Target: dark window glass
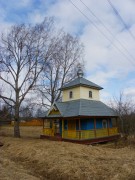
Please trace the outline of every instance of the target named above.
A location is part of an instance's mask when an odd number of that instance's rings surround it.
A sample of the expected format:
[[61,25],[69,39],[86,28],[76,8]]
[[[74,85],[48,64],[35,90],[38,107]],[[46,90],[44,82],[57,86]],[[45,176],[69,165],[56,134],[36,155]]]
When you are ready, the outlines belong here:
[[92,98],[92,91],[89,91],[89,97]]
[[64,120],[64,130],[67,130],[68,128],[68,121],[66,120]]
[[71,90],[69,93],[69,98],[73,98],[73,92]]

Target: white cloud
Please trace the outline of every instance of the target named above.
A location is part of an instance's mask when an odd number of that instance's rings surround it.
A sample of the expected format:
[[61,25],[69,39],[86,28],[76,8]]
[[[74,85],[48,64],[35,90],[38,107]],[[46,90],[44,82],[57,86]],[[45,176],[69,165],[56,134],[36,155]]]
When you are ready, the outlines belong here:
[[100,100],[105,103],[108,104],[109,101],[110,103],[110,99],[112,98],[112,95],[106,91],[105,90],[101,90],[100,93]]
[[89,77],[87,77],[88,79],[102,86],[108,82],[111,78],[115,78],[117,76],[117,72],[114,71],[113,73],[113,71],[109,72],[108,71],[106,72],[99,70],[101,71],[96,71],[98,72],[94,74]]
[[41,23],[44,19],[45,15],[41,14],[39,10],[34,10],[33,12],[28,14],[28,22],[32,24]]
[[130,88],[126,88],[124,92],[125,92],[125,94],[129,96],[134,97],[135,100],[135,87],[128,87]]

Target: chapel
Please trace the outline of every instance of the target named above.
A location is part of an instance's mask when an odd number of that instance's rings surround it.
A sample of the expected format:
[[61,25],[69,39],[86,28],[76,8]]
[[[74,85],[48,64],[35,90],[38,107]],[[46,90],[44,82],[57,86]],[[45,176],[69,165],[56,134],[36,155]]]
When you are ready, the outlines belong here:
[[73,142],[85,144],[90,144],[99,142],[110,141],[116,140],[119,136],[117,124],[118,115],[112,109],[102,102],[100,100],[100,91],[104,88],[84,78],[82,69],[79,66],[77,73],[77,78],[66,84],[60,89],[62,92],[62,102],[55,102],[51,107],[46,113],[43,118],[43,132],[40,138],[45,138],[57,140]]

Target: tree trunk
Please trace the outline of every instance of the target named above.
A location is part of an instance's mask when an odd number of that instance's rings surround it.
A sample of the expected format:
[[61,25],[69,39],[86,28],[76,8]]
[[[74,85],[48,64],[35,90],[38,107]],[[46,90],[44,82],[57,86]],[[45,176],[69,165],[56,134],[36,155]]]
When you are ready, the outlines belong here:
[[14,129],[14,137],[20,138],[20,134],[19,121],[19,94],[17,90],[16,94],[16,98],[15,111],[15,116]]
[[15,118],[14,127],[14,137],[19,138],[20,138],[20,133],[19,122],[19,118]]

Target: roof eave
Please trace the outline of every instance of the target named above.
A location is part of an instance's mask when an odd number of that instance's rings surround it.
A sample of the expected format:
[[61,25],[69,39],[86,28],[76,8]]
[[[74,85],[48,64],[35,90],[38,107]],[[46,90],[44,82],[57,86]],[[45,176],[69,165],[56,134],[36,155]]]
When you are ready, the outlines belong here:
[[64,90],[72,88],[81,86],[86,87],[95,88],[93,89],[101,90],[105,88],[92,86],[81,84],[77,84],[79,85],[75,85],[67,87],[63,87],[58,90]]
[[98,117],[96,118],[105,117],[109,117],[116,118],[119,116],[115,115],[103,115],[105,116],[101,115],[75,115],[73,116],[63,116],[55,117],[51,116],[53,117],[49,116],[45,116],[44,118],[48,119],[52,119],[61,118],[59,119],[64,118],[74,118],[81,117],[79,118],[84,117],[88,118],[91,117]]

